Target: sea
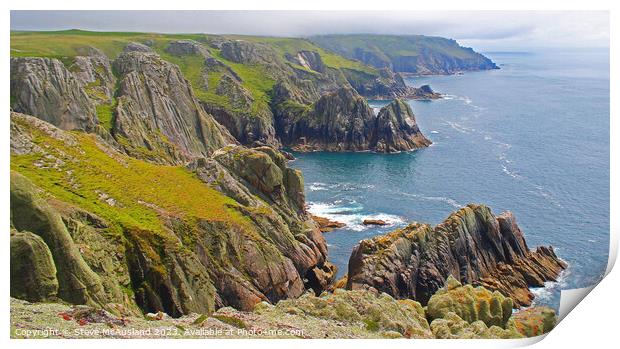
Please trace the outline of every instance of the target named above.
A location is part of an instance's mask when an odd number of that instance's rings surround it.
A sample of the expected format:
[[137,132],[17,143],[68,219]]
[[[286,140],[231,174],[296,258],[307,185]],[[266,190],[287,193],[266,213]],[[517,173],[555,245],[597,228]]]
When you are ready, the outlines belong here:
[[[534,304],[559,308],[560,290],[590,286],[599,281],[604,274],[608,259],[610,224],[610,97],[609,49],[554,49],[517,52],[485,52],[501,69],[442,76],[407,77],[406,83],[416,87],[426,84],[444,95],[443,99],[428,101],[409,101],[421,130],[434,143],[429,148],[395,154],[314,152],[293,154],[297,157],[290,165],[303,171],[307,202],[311,213],[345,223],[347,227],[323,234],[328,242],[330,260],[338,266],[340,276],[345,275],[351,250],[360,240],[386,233],[414,221],[438,224],[452,212],[469,203],[487,204],[496,215],[506,210],[513,212],[530,248],[542,245],[552,245],[558,255],[570,265],[557,281],[532,290],[536,296]],[[388,227],[364,226],[363,219],[381,219],[389,222]],[[390,101],[368,100],[372,108],[379,108]]]

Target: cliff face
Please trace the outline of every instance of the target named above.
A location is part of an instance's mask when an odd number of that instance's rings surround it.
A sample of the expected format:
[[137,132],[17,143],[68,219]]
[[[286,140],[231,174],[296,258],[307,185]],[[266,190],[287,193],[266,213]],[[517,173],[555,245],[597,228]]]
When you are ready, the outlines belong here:
[[[398,99],[386,106],[375,116],[373,110],[368,105],[365,99],[350,88],[342,88],[332,93],[324,95],[309,109],[300,104],[288,103],[282,103],[285,107],[277,112],[276,128],[283,143],[299,151],[325,150],[330,151],[360,151],[371,150],[381,152],[394,152],[411,150],[426,147],[432,143],[420,132],[411,108],[403,101]],[[289,91],[287,96],[292,95]]]
[[[196,160],[187,168],[156,165],[132,158],[119,152],[102,139],[92,134],[68,133],[34,117],[11,113],[11,163],[13,171],[11,182],[11,224],[19,234],[33,233],[44,240],[31,243],[31,250],[47,246],[52,256],[58,282],[58,298],[74,304],[88,304],[134,312],[138,309],[145,311],[164,311],[174,317],[193,312],[206,313],[227,305],[249,310],[260,301],[276,302],[281,299],[300,296],[307,287],[320,293],[332,280],[336,269],[326,260],[327,248],[321,233],[304,211],[303,179],[298,171],[287,168],[284,156],[270,147],[252,149],[236,146],[223,147],[209,157]],[[30,276],[32,286],[46,291],[54,285],[46,276],[50,273],[49,258],[23,259],[36,263],[40,272]],[[42,295],[25,296],[16,289],[13,295],[35,300],[52,296],[53,290]]]
[[[12,90],[11,103],[13,110],[40,117],[62,128],[93,131],[117,143],[120,148],[134,156],[154,162],[179,164],[210,153],[217,148],[235,141],[248,146],[270,145],[276,147],[283,146],[276,127],[279,112],[294,105],[310,109],[323,95],[332,93],[343,87],[353,88],[362,97],[380,99],[433,99],[441,96],[429,89],[408,87],[401,76],[389,67],[375,68],[325,50],[306,39],[211,36],[189,35],[185,37],[149,34],[122,36],[72,33],[75,44],[68,47],[61,34],[41,34],[52,51],[43,54],[64,57],[62,61],[44,58],[16,58],[12,69]],[[36,56],[39,49],[37,42],[15,35],[15,44]],[[294,96],[282,99],[281,86],[287,86]]]
[[113,133],[127,152],[136,157],[142,157],[159,162],[165,162],[167,157],[176,162],[182,162],[194,158],[208,155],[216,149],[234,141],[226,129],[217,123],[212,116],[206,113],[197,101],[190,84],[185,80],[178,67],[160,58],[157,54],[138,51],[127,51],[114,61],[114,67],[119,75],[118,105],[116,111]]
[[11,80],[10,84],[11,98],[11,108],[15,111],[35,115],[63,129],[72,130],[93,130],[98,122],[95,106],[83,89],[78,79],[57,59],[43,58],[11,58]]
[[349,58],[357,60],[377,68],[387,68],[397,72],[426,75],[435,74],[450,74],[463,71],[470,71],[494,69],[499,69],[491,60],[469,48],[460,46],[456,41],[439,37],[433,37],[418,35],[403,36],[389,35],[375,35],[361,34],[359,35],[325,35],[312,37],[311,40],[324,48]]
[[426,304],[431,296],[444,285],[444,280],[451,275],[462,283],[480,285],[499,292],[513,299],[515,307],[529,306],[534,298],[528,287],[543,287],[545,281],[554,281],[567,265],[554,254],[552,247],[539,247],[534,251],[530,251],[512,214],[508,212],[495,217],[487,206],[470,205],[452,214],[442,223],[433,228],[429,225],[416,223],[383,236],[361,241],[354,249],[349,260],[347,289],[375,289],[398,298],[411,298]]

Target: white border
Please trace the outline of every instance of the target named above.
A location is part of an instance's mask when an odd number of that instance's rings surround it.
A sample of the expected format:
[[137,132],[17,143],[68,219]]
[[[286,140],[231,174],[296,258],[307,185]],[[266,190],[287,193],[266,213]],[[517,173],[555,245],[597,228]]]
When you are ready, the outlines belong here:
[[[176,10],[183,9],[278,10],[485,10],[609,10],[611,18],[611,96],[618,96],[617,44],[612,39],[618,39],[619,2],[597,0],[581,1],[566,0],[560,1],[523,0],[510,2],[475,0],[466,1],[444,0],[440,2],[386,1],[349,1],[315,0],[305,2],[280,0],[240,1],[236,0],[197,2],[187,0],[163,1],[155,3],[151,1],[134,1],[110,0],[94,3],[75,0],[38,1],[22,0],[18,2],[2,2],[5,8],[0,17],[4,23],[3,52],[5,59],[9,58],[10,32],[9,9],[17,10],[34,9],[86,9],[90,10],[113,9],[149,9]],[[586,347],[598,346],[607,347],[615,341],[620,306],[617,300],[620,281],[619,271],[611,272],[617,255],[619,224],[617,213],[620,212],[618,204],[618,169],[618,100],[611,98],[610,143],[611,148],[610,171],[611,176],[610,227],[610,258],[605,279],[591,291],[591,295],[587,297],[576,306],[576,311],[572,312],[537,346]],[[86,346],[97,348],[111,345],[125,347],[164,345],[181,345],[189,347],[251,346],[256,347],[283,348],[293,346],[307,348],[356,345],[362,348],[373,348],[384,343],[373,340],[350,340],[343,344],[341,340],[287,340],[253,340],[249,342],[242,340],[181,340],[162,342],[150,340],[87,340],[71,341],[65,340],[41,341],[9,340],[9,252],[8,235],[9,207],[9,123],[6,115],[0,126],[3,137],[0,138],[3,159],[0,163],[2,167],[2,181],[0,185],[0,217],[6,229],[0,270],[5,286],[1,289],[0,300],[5,311],[0,327],[6,331],[5,344],[21,347],[57,345],[82,348]],[[390,347],[409,347],[413,345],[435,348],[456,346],[476,348],[529,345],[539,341],[541,337],[527,340],[393,340],[389,342]],[[2,73],[2,108],[9,111],[9,66],[6,60]]]

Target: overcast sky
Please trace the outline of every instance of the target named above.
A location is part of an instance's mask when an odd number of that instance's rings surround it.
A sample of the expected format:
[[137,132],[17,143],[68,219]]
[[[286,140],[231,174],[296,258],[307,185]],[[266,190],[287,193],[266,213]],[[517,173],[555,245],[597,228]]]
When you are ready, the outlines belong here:
[[402,11],[394,12],[366,11],[362,12],[278,11],[64,11],[11,11],[11,30],[45,30],[78,29],[104,31],[138,31],[142,32],[240,34],[282,36],[306,36],[320,34],[361,33],[398,34],[420,34],[441,36],[456,39],[462,44],[479,50],[516,49],[531,47],[609,47],[609,12],[533,12],[485,11],[463,12],[429,11],[414,12]]

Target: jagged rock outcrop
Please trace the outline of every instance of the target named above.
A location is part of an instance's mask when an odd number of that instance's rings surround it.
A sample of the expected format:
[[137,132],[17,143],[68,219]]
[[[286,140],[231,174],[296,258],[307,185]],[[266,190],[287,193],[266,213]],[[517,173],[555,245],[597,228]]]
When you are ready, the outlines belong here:
[[316,102],[311,111],[303,110],[301,115],[286,116],[277,121],[277,127],[280,137],[284,144],[292,145],[295,149],[304,150],[355,151],[368,150],[375,122],[375,117],[365,100],[351,88],[342,88],[333,93],[325,95]]
[[416,99],[439,99],[441,95],[428,90],[428,88],[417,88],[407,85],[399,73],[394,73],[390,68],[381,68],[379,71],[379,76],[374,78],[370,74],[354,70],[344,69],[343,72],[351,86],[357,90],[360,94],[370,99],[388,99],[393,98]]
[[319,53],[316,51],[301,50],[295,55],[286,54],[286,58],[289,60],[307,69],[322,73],[326,72],[326,67]]
[[80,130],[89,131],[94,129],[98,122],[95,106],[84,90],[79,80],[57,59],[43,58],[19,57],[21,58],[11,58],[11,79],[10,83],[11,99],[11,109],[17,112],[25,113],[36,116],[66,130]]
[[93,101],[98,104],[111,104],[114,93],[115,78],[113,74],[109,58],[99,50],[90,46],[86,51],[84,56],[77,56],[73,59],[73,63],[69,68],[73,75],[81,84],[84,90]]
[[[412,150],[428,146],[432,143],[422,135],[418,127],[414,116],[409,106],[401,100],[396,100],[383,108],[376,117],[364,98],[350,88],[342,88],[334,92],[323,96],[310,109],[299,103],[293,103],[283,104],[277,113],[276,129],[280,138],[284,144],[301,151],[323,150],[334,151],[361,151],[372,150],[380,152],[394,152]],[[283,92],[293,96],[290,91],[281,87]]]
[[200,55],[206,58],[212,57],[211,56],[208,49],[201,44],[193,40],[179,40],[175,41],[171,41],[166,48],[166,51],[171,54],[180,56],[187,55]]
[[539,247],[534,251],[530,251],[513,215],[507,212],[495,217],[487,206],[472,204],[453,213],[442,223],[433,228],[427,224],[413,223],[406,227],[372,239],[361,241],[354,249],[350,257],[347,284],[347,289],[373,289],[390,294],[397,298],[411,298],[426,304],[434,293],[441,288],[449,274],[463,283],[483,286],[491,290],[495,290],[512,299],[515,307],[528,306],[534,297],[528,288],[544,286],[545,281],[554,281],[567,265],[557,257],[551,247]]
[[124,48],[124,52],[136,52],[153,53],[155,52],[150,46],[142,43],[136,42],[129,42]]
[[418,126],[413,112],[408,104],[404,101],[400,99],[396,99],[380,110],[376,119],[375,138],[372,142],[376,151],[381,152],[395,152],[421,148],[429,146],[432,142],[423,135]]
[[58,292],[58,281],[56,277],[56,269],[51,252],[41,237],[27,231],[19,232],[11,230],[10,239],[10,260],[11,276],[10,291],[11,297],[14,297],[31,301],[46,301],[55,300]]
[[281,59],[276,51],[268,45],[262,43],[246,41],[247,40],[230,40],[221,43],[219,47],[224,58],[236,63],[249,64],[261,64],[272,65]]
[[130,51],[122,54],[114,61],[114,66],[119,75],[118,103],[113,131],[114,135],[127,152],[133,156],[157,162],[182,162],[211,154],[214,150],[234,141],[227,130],[216,122],[199,104],[189,83],[185,80],[178,67],[161,59],[157,54],[139,51]]

